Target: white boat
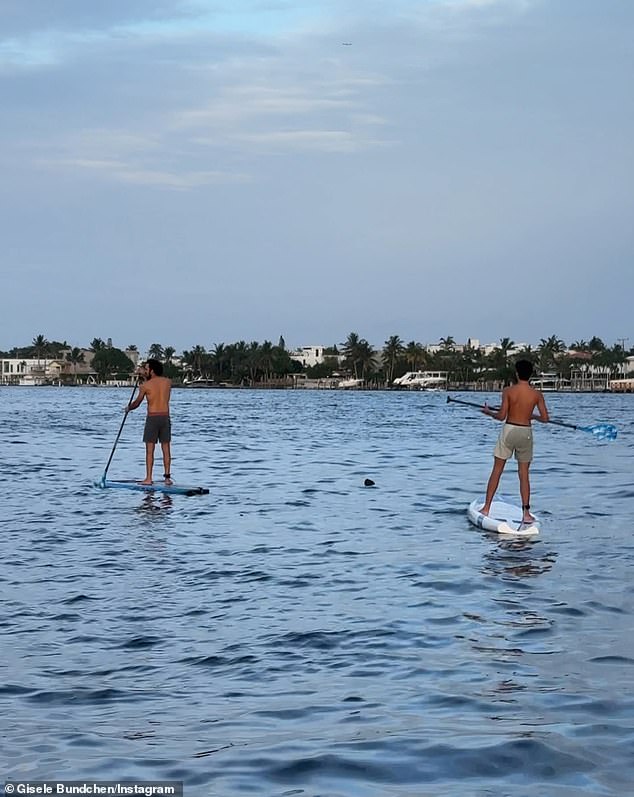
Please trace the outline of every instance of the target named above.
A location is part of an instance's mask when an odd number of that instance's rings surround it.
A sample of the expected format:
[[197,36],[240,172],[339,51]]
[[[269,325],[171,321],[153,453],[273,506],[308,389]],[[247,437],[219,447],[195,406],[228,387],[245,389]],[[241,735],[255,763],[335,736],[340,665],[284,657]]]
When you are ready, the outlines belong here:
[[365,381],[364,379],[354,378],[349,378],[341,380],[337,383],[337,387],[341,389],[352,389],[361,388]]
[[190,388],[216,388],[224,385],[217,384],[213,379],[198,377],[196,379],[189,381],[183,381],[183,387]]
[[448,372],[444,371],[416,371],[409,372],[394,380],[392,384],[397,388],[413,390],[447,390],[447,382]]
[[550,372],[548,373],[541,373],[531,380],[532,386],[543,392],[551,392],[570,389],[570,380],[560,377],[558,373]]

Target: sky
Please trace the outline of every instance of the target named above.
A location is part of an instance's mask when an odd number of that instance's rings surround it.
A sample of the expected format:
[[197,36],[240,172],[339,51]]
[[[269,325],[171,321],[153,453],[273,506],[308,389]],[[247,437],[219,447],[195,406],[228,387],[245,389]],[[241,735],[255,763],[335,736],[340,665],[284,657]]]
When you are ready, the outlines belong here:
[[629,0],[275,0],[55,0],[2,0],[0,7],[0,296],[0,350],[29,344],[36,335],[85,347],[96,337],[145,349],[154,342],[181,351],[197,345],[285,339],[287,347],[340,343],[354,331],[379,349],[389,336],[435,344],[441,336],[490,342],[505,338],[534,344],[554,334],[568,343],[594,336],[634,347],[633,312],[634,190],[634,4]]

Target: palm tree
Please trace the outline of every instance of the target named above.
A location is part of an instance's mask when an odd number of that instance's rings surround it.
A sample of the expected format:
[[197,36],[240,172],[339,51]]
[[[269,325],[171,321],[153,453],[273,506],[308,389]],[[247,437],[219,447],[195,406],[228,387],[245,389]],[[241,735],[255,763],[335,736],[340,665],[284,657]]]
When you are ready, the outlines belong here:
[[66,355],[66,359],[71,365],[74,378],[74,382],[77,383],[77,375],[76,368],[77,364],[84,362],[85,358],[84,354],[81,349],[77,347],[73,347]]
[[260,348],[257,341],[253,341],[247,346],[246,357],[246,362],[249,374],[249,378],[252,385],[256,380],[260,364]]
[[197,345],[192,348],[192,351],[184,350],[182,354],[182,360],[187,372],[196,376],[202,376],[202,371],[207,355],[207,354],[203,346]]
[[439,344],[445,349],[453,349],[455,345],[455,340],[451,335],[446,337],[441,337],[439,340]]
[[272,342],[265,340],[260,348],[259,355],[260,365],[263,370],[265,381],[270,381],[274,357],[274,350]]
[[459,360],[459,371],[464,382],[468,382],[474,379],[482,379],[486,374],[488,366],[486,357],[482,349],[470,345],[465,347]]
[[426,360],[426,352],[422,344],[411,340],[406,346],[404,352],[405,357],[410,368],[410,370],[414,371],[418,370],[420,366],[424,365]]
[[230,368],[230,373],[233,380],[241,384],[248,373],[248,367],[249,351],[246,341],[242,340],[228,347],[228,353]]
[[376,353],[367,340],[360,338],[357,333],[352,332],[348,336],[346,342],[342,344],[342,352],[344,356],[346,365],[354,372],[354,377],[359,379],[359,371],[363,377],[366,371],[369,371],[373,364]]
[[516,344],[508,337],[500,338],[499,346],[496,347],[489,357],[489,366],[495,370],[495,377],[506,383],[510,382],[513,375],[513,371],[509,366],[508,362],[509,352]]
[[170,364],[175,353],[175,348],[170,346],[166,346],[163,351],[164,360],[166,364]]
[[593,336],[588,343],[588,349],[592,352],[601,352],[607,348],[601,338]]
[[191,354],[191,360],[194,372],[198,374],[199,376],[202,375],[203,366],[206,354],[206,351],[204,347],[199,345],[193,347]]
[[164,354],[164,350],[161,344],[154,343],[149,346],[148,355],[150,359],[162,360]]
[[41,365],[40,361],[43,354],[45,354],[48,348],[49,343],[45,336],[40,334],[35,337],[32,342],[33,347],[38,360],[38,370],[40,369]]
[[90,344],[90,350],[96,353],[97,352],[105,348],[106,348],[106,343],[100,338],[94,338]]
[[211,356],[212,372],[214,369],[218,377],[222,380],[225,371],[225,367],[228,363],[228,352],[224,343],[216,343],[214,346]]
[[356,332],[350,332],[345,342],[341,344],[342,348],[342,353],[344,356],[346,364],[353,369],[355,378],[358,378],[357,366],[358,362],[359,347],[362,340]]
[[376,352],[370,344],[363,338],[359,343],[356,356],[361,369],[361,377],[364,378],[371,373],[374,367]]
[[500,339],[500,345],[499,347],[503,355],[505,362],[508,358],[509,351],[515,347],[515,342],[508,337],[504,337]]
[[386,369],[386,375],[387,383],[390,385],[394,377],[394,371],[397,360],[402,356],[405,349],[403,342],[398,335],[393,335],[385,342],[382,354],[382,361]]
[[539,366],[542,372],[547,370],[556,366],[556,360],[558,355],[565,351],[565,343],[555,335],[553,335],[546,339],[541,339],[538,349]]

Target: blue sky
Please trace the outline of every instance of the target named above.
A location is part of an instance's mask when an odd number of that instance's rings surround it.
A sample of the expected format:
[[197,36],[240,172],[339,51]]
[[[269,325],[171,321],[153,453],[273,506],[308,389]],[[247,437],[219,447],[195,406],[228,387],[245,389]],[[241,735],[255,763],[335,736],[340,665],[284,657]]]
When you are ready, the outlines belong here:
[[74,0],[4,0],[0,7],[0,160],[3,175],[0,202],[3,301],[0,350],[29,343],[36,334],[85,346],[95,336],[144,348],[154,341],[180,349],[223,342],[285,338],[288,345],[340,343],[353,330],[378,347],[392,334],[430,344],[443,337],[532,342],[554,334],[569,342],[597,334],[610,343],[629,336],[634,285],[632,258],[634,101],[631,89],[634,61],[634,4],[626,0],[399,0],[389,3],[175,0],[110,0],[105,4]]

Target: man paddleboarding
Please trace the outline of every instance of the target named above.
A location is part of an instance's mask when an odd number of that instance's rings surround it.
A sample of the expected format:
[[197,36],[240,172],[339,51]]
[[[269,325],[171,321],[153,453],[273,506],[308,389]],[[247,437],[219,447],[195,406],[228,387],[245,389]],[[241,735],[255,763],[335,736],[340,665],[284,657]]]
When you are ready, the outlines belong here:
[[[523,523],[532,523],[534,519],[530,512],[530,492],[529,469],[533,456],[533,439],[531,421],[536,420],[546,424],[550,419],[543,395],[528,383],[533,372],[532,362],[520,359],[516,364],[517,384],[503,389],[501,406],[496,412],[485,404],[481,412],[504,423],[494,450],[494,464],[487,486],[485,502],[480,511],[484,516],[488,515],[503,471],[507,461],[514,454],[518,464]],[[539,415],[533,415],[536,408]]]
[[171,391],[171,381],[163,375],[163,364],[156,359],[149,359],[141,368],[141,374],[146,380],[141,384],[137,398],[130,402],[125,409],[126,413],[136,409],[145,399],[147,403],[147,416],[144,430],[143,439],[146,446],[146,478],[139,484],[148,486],[153,483],[153,471],[155,448],[157,441],[161,445],[164,468],[164,482],[169,485],[173,483],[171,477],[171,424],[169,406]]

